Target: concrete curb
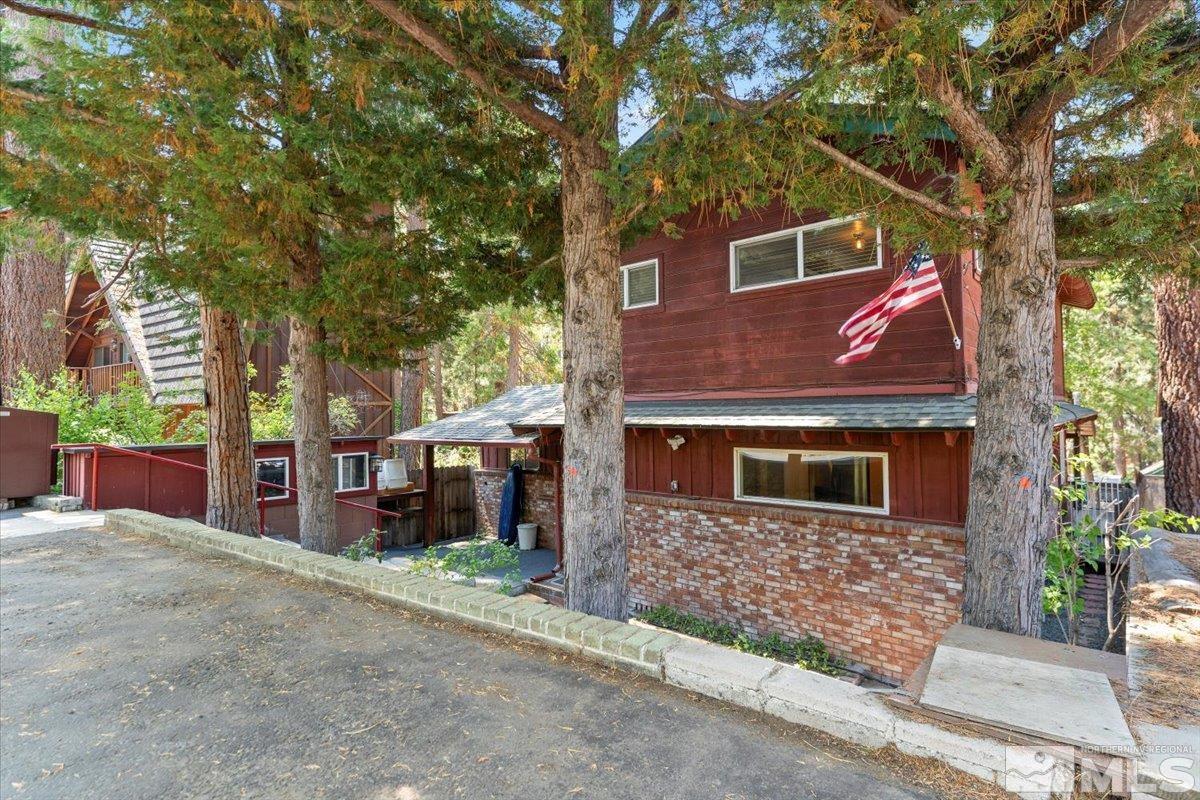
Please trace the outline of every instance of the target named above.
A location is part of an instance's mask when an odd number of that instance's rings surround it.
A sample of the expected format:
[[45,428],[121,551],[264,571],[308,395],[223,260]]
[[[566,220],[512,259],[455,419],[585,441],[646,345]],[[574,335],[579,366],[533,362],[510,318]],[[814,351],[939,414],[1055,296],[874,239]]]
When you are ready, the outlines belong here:
[[508,634],[651,676],[669,684],[812,728],[867,747],[893,745],[906,754],[934,759],[989,782],[1004,786],[1006,742],[961,734],[900,714],[884,702],[881,694],[835,678],[712,644],[687,640],[677,635],[397,571],[389,568],[305,551],[275,541],[214,530],[192,520],[166,518],[143,511],[123,509],[107,512],[107,527],[114,532],[146,536],[204,554],[225,556],[250,564],[286,572],[340,588],[362,592],[383,601],[489,630]]

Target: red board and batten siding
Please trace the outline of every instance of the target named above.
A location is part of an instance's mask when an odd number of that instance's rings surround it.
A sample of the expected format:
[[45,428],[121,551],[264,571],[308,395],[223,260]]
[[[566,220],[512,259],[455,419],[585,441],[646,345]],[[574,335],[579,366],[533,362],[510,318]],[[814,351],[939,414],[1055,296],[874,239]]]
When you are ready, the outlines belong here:
[[[772,396],[964,392],[974,391],[980,308],[980,286],[972,252],[936,256],[954,323],[964,343],[956,352],[943,306],[936,299],[895,319],[869,359],[843,367],[832,363],[846,348],[846,342],[836,331],[852,312],[889,286],[908,256],[892,250],[885,230],[881,269],[841,276],[835,275],[778,286],[734,292],[730,288],[730,242],[827,219],[827,214],[812,211],[796,214],[777,203],[732,222],[694,211],[677,220],[684,233],[678,240],[661,234],[642,240],[622,253],[622,264],[659,259],[660,303],[623,313],[623,363],[626,397]],[[1056,392],[1062,396],[1061,329],[1056,332]]]
[[[963,432],[948,439],[944,432],[854,433],[848,445],[842,432],[809,432],[806,442],[799,432],[774,432],[732,431],[728,437],[723,430],[670,430],[667,435],[682,434],[686,443],[672,451],[659,429],[626,430],[626,487],[628,491],[722,500],[734,500],[734,449],[738,447],[882,452],[888,454],[889,518],[926,521],[954,525],[964,524],[969,470],[969,433]],[[678,481],[677,491],[671,492],[671,481]],[[761,507],[762,503],[747,503],[748,508]]]
[[[136,508],[171,517],[203,518],[205,511],[205,475],[198,471],[128,455],[101,450],[98,477],[99,509]],[[92,508],[92,449],[85,447],[64,450],[64,494],[82,497],[85,507]],[[298,534],[295,497],[266,500],[266,522],[270,533],[280,533],[293,538]],[[375,515],[368,511],[337,505],[339,545],[347,544],[372,530]],[[201,466],[205,465],[204,444],[144,446],[126,448]],[[294,487],[296,472],[293,442],[257,442],[254,447],[255,458],[288,458],[289,480]],[[332,442],[332,453],[377,453],[378,441],[373,438],[339,438]],[[368,471],[368,489],[340,492],[336,496],[367,506],[376,506],[376,473]]]

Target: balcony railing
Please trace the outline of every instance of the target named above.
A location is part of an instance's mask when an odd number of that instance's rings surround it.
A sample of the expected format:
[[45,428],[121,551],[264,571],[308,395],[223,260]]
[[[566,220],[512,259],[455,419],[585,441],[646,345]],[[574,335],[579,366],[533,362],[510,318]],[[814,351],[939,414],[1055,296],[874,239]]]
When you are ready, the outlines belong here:
[[83,382],[92,398],[106,394],[116,393],[128,374],[132,373],[136,375],[136,368],[133,362],[127,362],[110,365],[86,368],[70,368],[71,378]]

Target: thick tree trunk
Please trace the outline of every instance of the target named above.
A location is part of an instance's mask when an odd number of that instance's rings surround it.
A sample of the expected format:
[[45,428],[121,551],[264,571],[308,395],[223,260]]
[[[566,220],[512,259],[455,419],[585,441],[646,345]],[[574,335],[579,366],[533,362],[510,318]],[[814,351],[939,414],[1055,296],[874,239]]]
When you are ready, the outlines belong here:
[[1125,446],[1125,433],[1126,427],[1123,413],[1117,412],[1112,419],[1113,433],[1114,472],[1123,479],[1128,472],[1128,458]]
[[1159,356],[1159,391],[1161,411],[1166,507],[1184,514],[1200,516],[1200,289],[1189,285],[1185,278],[1167,275],[1156,279],[1154,285]]
[[206,403],[207,463],[206,489],[207,493],[205,524],[218,529],[249,535],[257,535],[256,486],[247,387],[246,351],[240,322],[235,315],[203,303],[200,308],[200,326],[202,341],[202,361]]
[[[393,371],[393,392],[399,404],[399,413],[395,427],[399,433],[422,425],[425,350],[405,351],[405,361],[402,367]],[[398,456],[404,459],[408,468],[416,468],[420,462],[421,446],[414,444],[403,444],[396,447]]]
[[45,383],[64,365],[64,349],[62,317],[64,312],[64,284],[66,272],[66,244],[61,228],[53,222],[34,222],[13,219],[4,223],[8,227],[3,244],[3,256],[0,260],[0,397],[5,396],[23,369]]
[[564,146],[562,159],[563,257],[566,284],[564,318],[564,531],[567,607],[616,620],[626,616],[627,557],[624,524],[624,473],[623,379],[621,362],[620,265],[618,232],[614,223],[612,206],[597,175],[605,166],[599,146]]
[[[295,431],[297,507],[301,545],[303,549],[330,554],[337,553],[336,511],[331,469],[331,434],[328,410],[328,384],[326,359],[316,350],[326,340],[323,326],[291,317],[288,356],[292,370]],[[299,266],[292,276],[292,289],[301,293],[316,282],[315,270],[307,276]]]
[[443,367],[442,346],[439,342],[430,348],[429,359],[429,367],[431,390],[435,416],[438,420],[446,417],[445,399],[443,377]]
[[1055,518],[1052,490],[1053,384],[1056,270],[1052,207],[1051,140],[1049,134],[1020,151],[1010,185],[1018,188],[1003,206],[1008,218],[996,225],[986,246],[979,353],[978,417],[971,460],[971,486],[966,524],[966,570],[963,617],[967,624],[1025,635],[1039,634],[1045,551]]

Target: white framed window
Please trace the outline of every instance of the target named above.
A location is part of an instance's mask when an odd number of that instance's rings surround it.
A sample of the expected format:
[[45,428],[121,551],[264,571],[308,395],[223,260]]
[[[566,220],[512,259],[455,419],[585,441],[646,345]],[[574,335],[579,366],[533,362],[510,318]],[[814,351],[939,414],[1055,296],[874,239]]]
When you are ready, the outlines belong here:
[[888,455],[881,452],[867,452],[734,448],[735,499],[776,503],[824,509],[856,511],[875,514],[889,514]]
[[[263,481],[280,486],[290,486],[289,479],[289,460],[285,457],[274,457],[270,458],[255,458],[256,481]],[[286,498],[291,494],[284,489],[270,486],[256,486],[256,497],[260,496],[268,500]]]
[[880,228],[870,226],[864,217],[849,217],[835,219],[730,242],[730,289],[736,292],[882,268],[882,236]]
[[335,492],[340,492],[365,489],[369,488],[369,453],[351,453],[333,454],[331,463],[333,483],[335,488]]
[[628,310],[653,306],[659,304],[659,263],[657,258],[621,266],[623,301],[623,309]]

